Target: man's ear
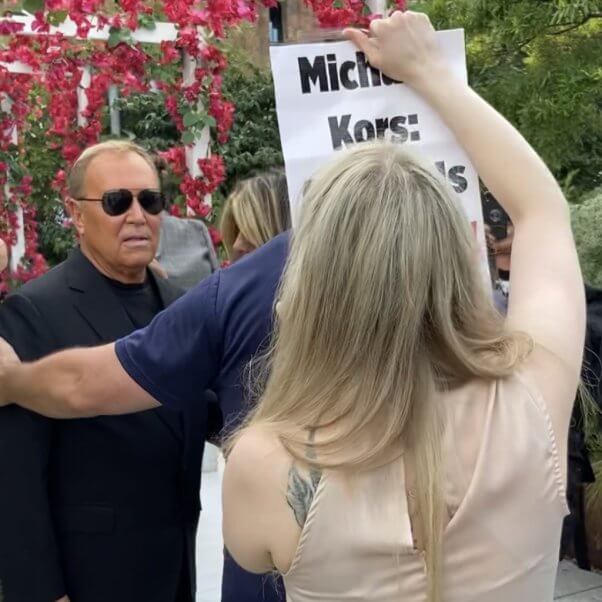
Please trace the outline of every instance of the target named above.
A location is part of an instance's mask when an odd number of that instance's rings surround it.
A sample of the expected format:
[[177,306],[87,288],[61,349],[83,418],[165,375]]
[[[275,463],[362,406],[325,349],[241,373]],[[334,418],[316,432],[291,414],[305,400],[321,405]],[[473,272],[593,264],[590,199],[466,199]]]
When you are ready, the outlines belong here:
[[83,214],[81,202],[74,199],[70,197],[67,197],[64,202],[66,211],[70,218],[79,236],[81,236],[84,234],[85,226],[85,222]]

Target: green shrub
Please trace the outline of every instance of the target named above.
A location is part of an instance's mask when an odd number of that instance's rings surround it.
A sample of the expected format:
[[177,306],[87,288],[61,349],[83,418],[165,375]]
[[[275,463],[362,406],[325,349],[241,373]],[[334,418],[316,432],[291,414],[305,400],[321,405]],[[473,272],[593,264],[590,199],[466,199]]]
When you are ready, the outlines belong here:
[[236,181],[244,177],[254,170],[260,170],[271,166],[283,164],[282,152],[276,114],[273,83],[270,72],[256,67],[240,54],[232,50],[228,54],[229,66],[224,78],[224,95],[236,105],[235,121],[228,142],[221,147],[226,163],[227,177],[220,191],[225,196]]
[[580,204],[571,205],[571,218],[576,244],[585,281],[595,287],[602,287],[602,187],[590,193]]

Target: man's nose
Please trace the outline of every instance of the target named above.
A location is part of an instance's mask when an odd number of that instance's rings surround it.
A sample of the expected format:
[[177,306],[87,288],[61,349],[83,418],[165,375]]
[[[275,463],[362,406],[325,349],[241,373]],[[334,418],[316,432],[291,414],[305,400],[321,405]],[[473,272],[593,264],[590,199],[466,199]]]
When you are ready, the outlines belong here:
[[142,223],[146,222],[146,215],[144,211],[137,198],[135,197],[127,213],[127,221],[131,223]]

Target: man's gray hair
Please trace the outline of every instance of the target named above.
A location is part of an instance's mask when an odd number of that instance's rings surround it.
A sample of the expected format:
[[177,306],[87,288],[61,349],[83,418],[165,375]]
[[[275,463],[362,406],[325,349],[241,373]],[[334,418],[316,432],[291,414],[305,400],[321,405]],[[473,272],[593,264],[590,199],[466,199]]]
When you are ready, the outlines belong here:
[[71,167],[67,177],[67,188],[69,196],[74,199],[82,198],[85,194],[84,189],[84,181],[87,169],[91,161],[96,157],[104,153],[133,153],[142,157],[152,169],[159,181],[160,179],[159,174],[154,160],[150,153],[140,146],[128,140],[110,140],[93,145],[87,148],[82,152]]

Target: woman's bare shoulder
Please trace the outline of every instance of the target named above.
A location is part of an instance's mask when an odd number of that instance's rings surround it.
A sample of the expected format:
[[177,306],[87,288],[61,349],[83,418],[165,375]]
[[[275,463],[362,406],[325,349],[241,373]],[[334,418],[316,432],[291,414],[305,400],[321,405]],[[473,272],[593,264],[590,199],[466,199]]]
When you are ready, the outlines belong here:
[[291,462],[287,455],[276,434],[266,429],[251,427],[240,432],[227,457],[222,486],[223,529],[224,543],[240,566],[251,572],[263,573],[272,569],[275,564],[274,558],[278,543],[277,535],[282,532],[282,525],[287,517],[282,491],[286,484],[287,475]]
[[297,547],[302,526],[311,501],[309,494],[311,481],[297,465],[280,440],[278,434],[265,428],[252,426],[241,432],[227,459],[223,484],[224,540],[230,551],[241,566],[254,572],[264,572],[272,567],[284,572],[288,570]]
[[249,486],[256,487],[267,479],[273,481],[277,476],[287,472],[291,463],[291,459],[281,443],[276,433],[264,427],[258,426],[251,426],[242,431],[235,442],[227,459],[228,470],[239,478],[241,483],[245,483]]

